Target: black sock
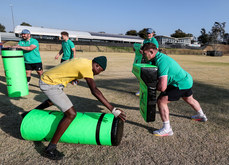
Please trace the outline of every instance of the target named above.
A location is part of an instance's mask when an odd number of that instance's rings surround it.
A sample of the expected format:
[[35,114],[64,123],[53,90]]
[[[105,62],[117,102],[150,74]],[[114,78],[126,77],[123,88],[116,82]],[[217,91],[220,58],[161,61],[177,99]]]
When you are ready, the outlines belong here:
[[27,77],[27,82],[30,82],[31,78],[32,77]]
[[22,119],[23,118],[30,112],[25,112],[21,114]]
[[50,142],[47,148],[46,149],[47,151],[51,151],[55,150],[57,145]]
[[50,105],[51,101],[49,99],[45,101],[35,108],[36,109],[41,109],[42,110],[46,108],[52,106]]

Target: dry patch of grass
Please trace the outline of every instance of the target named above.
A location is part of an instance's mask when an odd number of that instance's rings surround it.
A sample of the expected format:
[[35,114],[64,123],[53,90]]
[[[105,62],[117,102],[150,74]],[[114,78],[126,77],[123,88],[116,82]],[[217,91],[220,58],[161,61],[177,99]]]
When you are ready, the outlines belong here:
[[[205,123],[201,123],[192,121],[188,118],[195,113],[191,108],[181,100],[177,102],[173,102],[169,105],[170,111],[170,119],[174,132],[174,136],[163,138],[156,137],[152,135],[153,130],[160,128],[162,125],[158,112],[155,123],[146,123],[141,116],[139,110],[139,98],[133,95],[139,88],[137,80],[131,72],[134,55],[133,53],[82,53],[77,53],[78,57],[83,57],[91,59],[96,56],[103,55],[107,56],[108,60],[108,66],[105,72],[95,77],[96,83],[105,96],[113,105],[122,109],[126,112],[128,119],[125,124],[123,139],[120,145],[116,147],[58,143],[58,148],[66,155],[62,161],[51,161],[41,156],[41,152],[48,143],[46,142],[38,142],[26,141],[21,138],[19,129],[21,121],[19,113],[32,109],[47,98],[44,95],[38,87],[38,78],[35,72],[33,72],[30,88],[30,94],[22,98],[8,98],[2,62],[0,59],[0,91],[0,162],[3,164],[227,164],[229,160],[229,126],[228,122],[229,118],[229,78],[228,67],[229,57],[214,57],[185,55],[171,55],[179,64],[193,76],[194,82],[194,97],[198,100],[210,120]],[[73,86],[69,84],[64,90],[68,94],[78,112],[109,112],[103,105],[92,96],[85,81],[81,80],[78,86]],[[41,52],[44,68],[46,70],[59,64],[59,60],[55,62],[54,57],[57,52]],[[58,110],[54,106],[49,109]]]

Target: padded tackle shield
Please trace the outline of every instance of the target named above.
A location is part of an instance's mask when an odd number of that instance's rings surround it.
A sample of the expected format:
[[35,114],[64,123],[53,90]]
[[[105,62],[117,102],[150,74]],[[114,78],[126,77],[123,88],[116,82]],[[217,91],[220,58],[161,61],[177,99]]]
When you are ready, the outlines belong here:
[[[77,116],[72,122],[62,136],[59,141],[61,142],[70,143],[84,144],[116,146],[120,144],[123,132],[124,122],[119,118],[115,118],[113,114],[97,113],[83,113],[77,112]],[[57,111],[40,110],[34,109],[27,114],[22,121],[20,130],[22,136],[25,140],[40,141],[50,141],[54,134],[59,123],[63,117],[64,113]]]
[[24,59],[23,53],[22,49],[4,48],[2,50],[2,56],[5,73],[7,86],[8,94],[9,97],[19,97],[28,95],[29,93],[27,81],[26,74]]
[[156,113],[156,95],[157,75],[157,67],[153,65],[147,64],[133,64],[133,66],[132,73],[136,76],[140,83],[140,112],[145,121],[148,122],[155,121]]
[[142,57],[142,53],[141,55],[140,51],[142,44],[136,43],[134,44],[135,56],[134,63],[141,63]]

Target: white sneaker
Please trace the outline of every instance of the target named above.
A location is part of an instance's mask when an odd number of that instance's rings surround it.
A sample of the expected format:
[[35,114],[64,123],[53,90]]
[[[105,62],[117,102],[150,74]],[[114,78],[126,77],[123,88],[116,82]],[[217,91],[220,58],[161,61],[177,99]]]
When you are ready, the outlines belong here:
[[205,114],[203,115],[198,115],[200,114],[196,115],[195,115],[191,117],[191,119],[197,121],[206,122],[208,120]]
[[172,136],[173,134],[172,128],[171,127],[168,129],[163,128],[155,131],[152,133],[156,136]]
[[140,96],[140,91],[139,91],[135,93],[136,96]]

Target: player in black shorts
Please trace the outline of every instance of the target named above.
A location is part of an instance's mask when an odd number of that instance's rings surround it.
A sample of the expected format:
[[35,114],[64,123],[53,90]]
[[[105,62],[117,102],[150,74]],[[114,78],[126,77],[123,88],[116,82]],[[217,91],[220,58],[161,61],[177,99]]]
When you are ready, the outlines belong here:
[[182,68],[180,66],[175,60],[168,56],[158,51],[156,45],[152,43],[147,43],[142,46],[141,52],[146,60],[154,63],[158,68],[158,79],[157,90],[162,92],[157,99],[157,103],[161,118],[163,122],[163,127],[160,129],[153,132],[155,136],[173,136],[173,131],[170,125],[168,104],[172,101],[176,101],[181,98],[193,108],[198,114],[191,117],[194,120],[206,122],[207,118],[202,109],[198,101],[194,99],[192,90],[193,82],[192,76]]
[[22,39],[21,42],[20,40],[17,46],[15,46],[13,47],[20,48],[23,50],[24,60],[25,60],[26,74],[28,83],[28,85],[31,79],[31,74],[34,69],[38,74],[40,78],[41,74],[42,76],[43,71],[42,67],[42,63],[39,50],[39,44],[37,40],[31,37],[30,32],[29,30],[25,29],[21,31],[21,35]]

